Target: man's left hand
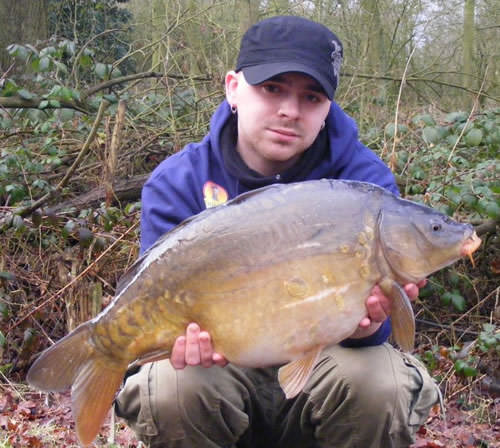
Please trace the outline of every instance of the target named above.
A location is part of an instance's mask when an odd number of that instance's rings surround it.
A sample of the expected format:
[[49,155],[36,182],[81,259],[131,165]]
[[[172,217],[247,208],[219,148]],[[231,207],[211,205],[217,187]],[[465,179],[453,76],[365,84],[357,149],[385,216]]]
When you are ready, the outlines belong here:
[[[378,285],[375,285],[370,296],[366,299],[367,316],[362,319],[357,330],[349,338],[362,338],[370,336],[377,331],[385,320],[390,316],[391,310],[391,299],[384,295],[384,294]],[[410,300],[413,301],[418,297],[419,291],[428,281],[425,279],[418,283],[419,284],[410,283],[404,286],[404,289]]]

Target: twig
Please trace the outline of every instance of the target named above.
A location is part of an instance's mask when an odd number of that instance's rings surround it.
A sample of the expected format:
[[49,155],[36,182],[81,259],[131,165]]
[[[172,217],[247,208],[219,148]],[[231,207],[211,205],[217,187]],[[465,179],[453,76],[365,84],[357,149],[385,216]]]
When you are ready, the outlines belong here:
[[19,320],[13,324],[8,328],[7,333],[9,333],[28,318],[52,301],[84,276],[109,252],[113,249],[116,244],[120,241],[128,234],[138,226],[139,222],[136,222],[129,228],[107,248],[98,256],[96,260],[77,276],[62,288],[33,309],[24,316]]
[[126,103],[124,100],[120,100],[118,105],[115,123],[109,147],[109,151],[106,155],[104,184],[106,197],[106,206],[110,207],[113,196],[113,181],[115,174],[118,156],[117,156],[120,145],[126,107]]
[[[435,79],[421,77],[415,76],[408,76],[406,79],[407,82],[422,82],[431,83],[448,87],[459,89],[474,94],[479,94],[496,102],[500,103],[500,97],[495,97],[484,92],[480,92],[460,85],[442,81]],[[392,76],[386,75],[373,75],[354,73],[345,73],[345,72],[340,74],[342,76],[346,76],[362,78],[366,79],[379,80],[386,80],[390,81],[401,82],[403,79]]]
[[486,67],[482,83],[479,91],[477,94],[466,122],[461,131],[459,136],[456,140],[454,145],[448,157],[447,162],[451,167],[450,161],[454,153],[457,146],[466,130],[479,103],[479,98],[480,94],[483,89],[486,79],[486,75],[489,67]]
[[[492,297],[495,292],[497,295],[500,290],[500,286],[491,291],[485,298],[484,298],[473,306],[466,312],[462,314],[455,320],[449,325],[452,329],[456,324],[467,316],[473,311],[484,303]],[[441,332],[436,336],[439,337],[442,332]]]
[[470,334],[477,336],[479,335],[479,332],[471,330],[460,328],[452,328],[452,326],[451,325],[447,325],[422,319],[416,319],[416,322],[425,325],[440,328],[444,330],[456,331],[465,334],[465,333]]
[[394,158],[397,138],[399,109],[403,88],[405,81],[406,75],[408,70],[409,64],[416,49],[416,47],[414,47],[407,60],[400,85],[396,107],[395,117],[394,122],[394,132],[392,149],[391,154],[389,159],[390,163],[390,167],[392,171],[395,171],[396,165]]
[[205,76],[206,77],[198,76],[194,77],[190,76],[170,74],[165,75],[165,74],[158,72],[151,71],[149,72],[145,72],[128,75],[120,77],[105,81],[93,86],[85,91],[81,96],[82,100],[84,100],[97,92],[115,86],[115,85],[139,79],[152,78],[162,78],[166,77],[179,80],[188,80],[186,79],[197,81],[211,81],[213,77]]

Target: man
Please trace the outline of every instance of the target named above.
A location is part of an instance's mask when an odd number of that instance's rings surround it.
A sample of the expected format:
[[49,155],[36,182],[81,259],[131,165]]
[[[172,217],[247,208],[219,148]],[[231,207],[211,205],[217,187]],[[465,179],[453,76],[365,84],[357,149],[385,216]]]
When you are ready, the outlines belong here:
[[[288,401],[277,383],[276,368],[257,369],[237,368],[213,351],[209,334],[192,323],[174,345],[170,359],[148,364],[129,376],[116,402],[116,413],[125,418],[141,439],[152,447],[199,448],[224,447],[316,447],[329,448],[407,447],[438,397],[438,391],[426,371],[412,356],[401,353],[385,342],[390,332],[390,302],[376,286],[366,301],[367,313],[352,336],[340,345],[325,349],[303,391]],[[336,36],[324,26],[300,17],[280,16],[265,20],[251,27],[243,37],[236,68],[225,76],[226,99],[214,113],[208,135],[200,142],[191,144],[159,165],[144,187],[141,227],[141,252],[147,250],[162,234],[203,209],[220,204],[244,192],[276,182],[292,182],[324,178],[351,179],[372,182],[398,193],[393,176],[380,159],[358,141],[355,123],[333,102],[342,56],[342,45]],[[405,290],[414,299],[418,294],[418,285],[406,285]]]

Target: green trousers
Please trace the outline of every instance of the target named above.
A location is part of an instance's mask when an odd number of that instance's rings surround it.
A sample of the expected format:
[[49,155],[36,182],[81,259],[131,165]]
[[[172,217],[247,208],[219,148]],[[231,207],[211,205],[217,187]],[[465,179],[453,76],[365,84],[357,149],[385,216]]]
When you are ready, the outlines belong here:
[[414,434],[427,417],[430,408],[439,400],[439,390],[423,366],[412,356],[398,351],[388,344],[363,348],[345,348],[334,346],[324,350],[304,390],[295,398],[287,400],[277,382],[277,368],[255,369],[239,368],[230,364],[223,368],[186,367],[183,371],[173,369],[168,360],[147,364],[137,373],[128,377],[115,402],[116,413],[126,421],[144,443],[152,448],[214,448],[218,447],[257,448],[377,448],[408,447],[413,441]]

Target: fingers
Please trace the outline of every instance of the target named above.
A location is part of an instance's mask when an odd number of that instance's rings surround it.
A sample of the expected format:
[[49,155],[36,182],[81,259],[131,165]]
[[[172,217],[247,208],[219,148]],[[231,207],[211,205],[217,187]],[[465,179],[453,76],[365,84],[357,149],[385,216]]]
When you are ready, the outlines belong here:
[[193,366],[200,365],[206,367],[210,367],[215,364],[221,366],[225,366],[228,362],[221,354],[214,353],[210,335],[207,331],[201,331],[199,326],[195,323],[190,323],[186,330],[186,335],[177,338],[172,349],[170,360],[173,367],[177,369],[182,369],[187,365]]
[[186,336],[179,336],[176,340],[172,349],[172,352],[170,357],[170,361],[172,365],[175,369],[183,369],[186,365],[185,359],[186,343]]
[[212,358],[214,353],[209,333],[204,331],[200,333],[199,338],[200,362],[202,366],[207,367],[211,367],[213,364],[213,360]]
[[218,353],[213,353],[212,359],[213,363],[221,367],[223,367],[228,364],[228,363],[227,359]]
[[380,291],[376,291],[376,295],[372,295],[367,299],[366,304],[367,311],[368,317],[372,322],[382,322],[386,320],[390,313],[390,303],[388,299]]
[[427,283],[427,279],[422,280],[416,284],[411,283],[404,286],[404,289],[406,293],[411,301],[415,301],[418,297],[420,288],[424,287]]
[[187,365],[199,365],[201,362],[200,348],[199,341],[200,329],[198,325],[194,323],[188,325],[186,332],[186,340],[185,357],[185,361]]

